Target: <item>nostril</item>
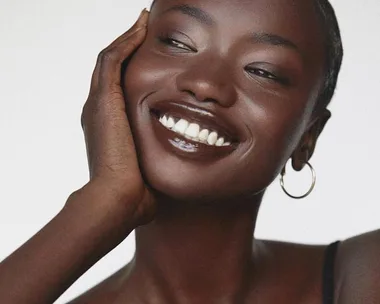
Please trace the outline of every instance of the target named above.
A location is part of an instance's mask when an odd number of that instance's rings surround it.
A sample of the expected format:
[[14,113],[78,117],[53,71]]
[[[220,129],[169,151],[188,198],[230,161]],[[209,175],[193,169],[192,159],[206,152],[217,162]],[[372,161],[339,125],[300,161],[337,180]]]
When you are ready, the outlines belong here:
[[[202,92],[200,91],[196,93],[191,90],[183,90],[183,92],[185,92],[191,96],[197,101],[200,102],[204,102],[217,103],[218,101],[212,94],[208,95],[207,92]],[[211,95],[211,97],[209,96]]]
[[216,102],[216,100],[212,98],[207,98],[201,101],[208,102]]
[[196,94],[190,90],[183,90],[184,92],[192,96],[192,97],[196,97]]

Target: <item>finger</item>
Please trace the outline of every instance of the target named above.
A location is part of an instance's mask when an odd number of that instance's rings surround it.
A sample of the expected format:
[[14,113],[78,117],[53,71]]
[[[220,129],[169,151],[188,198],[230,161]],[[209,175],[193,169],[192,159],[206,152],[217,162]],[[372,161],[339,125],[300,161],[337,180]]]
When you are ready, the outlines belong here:
[[140,26],[132,31],[128,31],[118,38],[108,47],[99,54],[96,66],[92,76],[91,87],[91,91],[96,90],[101,85],[109,86],[112,83],[120,84],[120,77],[121,63],[142,43],[146,33],[146,24],[149,13],[147,11],[143,11],[142,16],[136,24]]
[[91,177],[107,175],[107,172],[111,173],[117,169],[126,169],[127,166],[126,161],[135,158],[135,154],[133,138],[130,129],[130,125],[125,112],[120,104],[123,99],[116,97],[113,99],[105,101],[99,100],[95,103],[87,104],[91,107],[87,109],[83,129],[86,141],[86,147]]
[[96,77],[94,80],[96,90],[101,90],[109,88],[114,87],[114,85],[120,85],[121,75],[121,66],[124,60],[128,58],[138,47],[144,40],[146,34],[146,30],[141,29],[130,37],[127,38],[116,46],[101,53],[99,57],[99,61],[96,68]]

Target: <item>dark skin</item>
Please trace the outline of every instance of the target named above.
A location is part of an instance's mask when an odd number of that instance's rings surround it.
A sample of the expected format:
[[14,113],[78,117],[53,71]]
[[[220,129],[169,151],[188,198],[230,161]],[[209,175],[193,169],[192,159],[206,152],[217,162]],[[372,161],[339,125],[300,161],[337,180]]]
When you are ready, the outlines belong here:
[[[323,78],[323,35],[311,1],[269,0],[246,1],[192,0],[158,0],[149,17],[145,12],[135,26],[101,53],[94,73],[89,96],[83,111],[82,124],[86,138],[90,175],[90,182],[70,196],[62,212],[27,243],[0,265],[0,303],[51,303],[86,270],[136,229],[136,253],[132,262],[88,292],[69,303],[308,303],[322,303],[321,287],[323,258],[326,245],[316,246],[260,240],[253,237],[257,216],[264,192],[291,158],[294,170],[300,170],[312,156],[318,138],[330,116],[328,109],[314,110]],[[216,160],[211,158],[197,160],[175,150],[167,151],[154,132],[152,110],[163,110],[162,102],[171,103],[165,110],[182,103],[207,111],[224,121],[237,137],[233,149]],[[380,289],[377,285],[380,278],[380,232],[376,231],[341,242],[337,255],[335,303],[380,303]],[[194,16],[194,10],[168,10],[177,5],[190,5],[203,11],[203,22]],[[124,77],[120,78],[122,63],[127,58],[128,64]],[[65,247],[57,245],[57,234]],[[268,38],[277,36],[276,45]]]

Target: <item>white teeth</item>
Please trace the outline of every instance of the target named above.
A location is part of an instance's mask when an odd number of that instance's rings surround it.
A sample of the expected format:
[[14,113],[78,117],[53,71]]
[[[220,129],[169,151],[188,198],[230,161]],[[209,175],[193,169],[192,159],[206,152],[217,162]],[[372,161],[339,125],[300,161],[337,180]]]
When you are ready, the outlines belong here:
[[173,117],[165,115],[159,119],[160,123],[168,129],[170,129],[175,132],[180,134],[187,138],[197,142],[207,143],[208,145],[220,147],[223,146],[229,146],[232,144],[229,142],[225,142],[225,138],[223,137],[218,138],[218,133],[214,131],[210,131],[207,129],[203,129],[201,130],[200,126],[196,123],[189,123],[186,119],[181,119],[176,123]]
[[224,139],[225,138],[221,137],[216,141],[215,145],[218,146],[222,146],[224,143]]
[[186,120],[182,119],[181,119],[175,124],[174,128],[174,132],[175,131],[183,135],[188,127],[189,125],[189,124]]
[[167,118],[168,117],[164,116],[160,119],[160,121],[162,125],[167,126]]
[[199,133],[200,129],[200,126],[198,124],[192,123],[191,123],[187,129],[186,128],[185,134],[189,136],[194,138],[198,138]]
[[209,131],[207,129],[203,129],[199,134],[199,136],[198,136],[200,141],[206,142],[209,135]]
[[169,117],[167,121],[167,123],[166,127],[170,128],[170,129],[174,127],[175,123],[174,119],[171,117]]
[[210,145],[215,145],[215,142],[216,144],[218,138],[218,134],[216,132],[212,132],[208,137],[207,139],[207,143]]

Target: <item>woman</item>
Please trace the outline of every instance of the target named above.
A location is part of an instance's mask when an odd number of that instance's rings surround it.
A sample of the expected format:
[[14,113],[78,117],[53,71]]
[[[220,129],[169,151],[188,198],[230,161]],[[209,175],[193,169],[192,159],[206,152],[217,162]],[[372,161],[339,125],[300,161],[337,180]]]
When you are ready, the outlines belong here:
[[101,53],[94,71],[89,96],[82,113],[82,125],[86,138],[90,180],[85,186],[71,194],[61,212],[35,236],[3,262],[0,267],[0,303],[52,303],[83,273],[136,229],[136,253],[132,262],[88,292],[70,303],[370,303],[380,303],[380,293],[376,285],[380,266],[376,259],[380,252],[379,233],[375,232],[325,246],[309,246],[277,242],[252,238],[259,209],[265,190],[291,159],[293,168],[297,171],[308,165],[318,138],[331,114],[326,108],[333,94],[340,66],[342,54],[339,33],[333,11],[325,1],[303,0],[222,1],[212,0],[157,0],[149,13],[143,12],[136,24]]

